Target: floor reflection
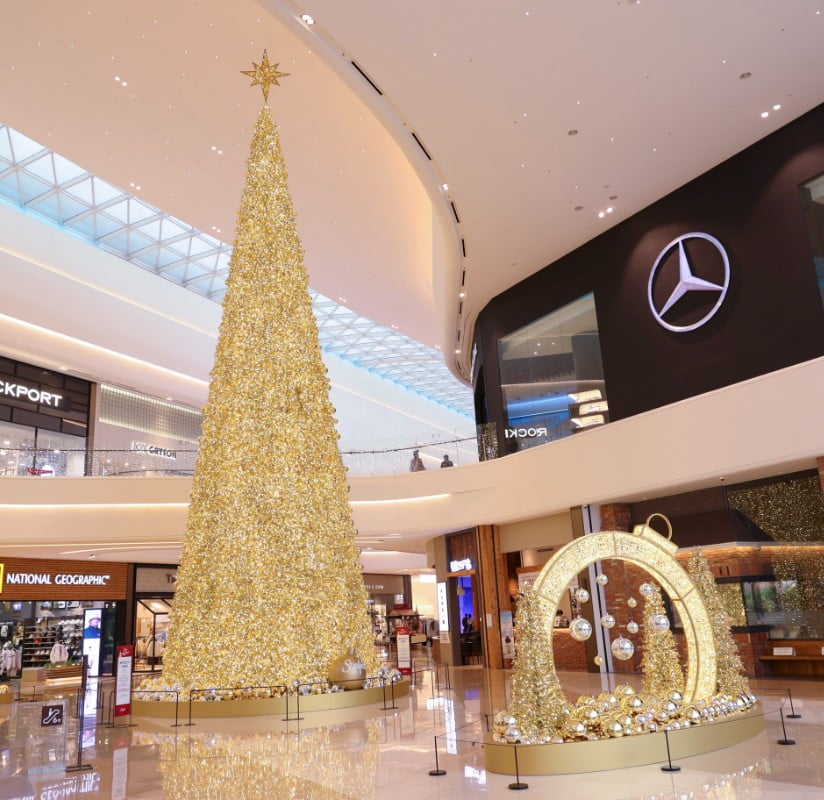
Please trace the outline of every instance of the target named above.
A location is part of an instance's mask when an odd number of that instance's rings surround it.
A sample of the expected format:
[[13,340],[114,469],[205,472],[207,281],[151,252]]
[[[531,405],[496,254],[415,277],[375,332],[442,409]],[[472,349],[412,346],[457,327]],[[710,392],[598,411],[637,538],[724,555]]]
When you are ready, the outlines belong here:
[[[76,698],[70,706],[67,753],[72,764],[78,759],[77,742],[82,742],[81,759],[91,770],[67,775],[59,763],[48,773],[35,774],[31,747],[23,746],[36,731],[16,728],[11,717],[0,718],[0,800],[55,800],[73,797],[149,800],[269,799],[322,800],[433,800],[511,797],[511,776],[486,773],[482,742],[489,717],[505,707],[509,694],[508,673],[470,668],[453,671],[451,691],[426,677],[393,710],[379,706],[308,715],[300,722],[269,718],[198,720],[194,726],[173,727],[172,720],[139,720],[137,727],[107,725],[107,686],[95,687],[81,703],[82,715],[78,720]],[[519,796],[612,800],[811,800],[824,797],[824,687],[820,681],[790,682],[800,720],[788,721],[788,734],[799,743],[795,746],[778,746],[781,731],[778,710],[786,700],[787,681],[753,681],[767,713],[767,732],[735,747],[680,761],[681,773],[663,774],[657,765],[607,772],[598,771],[597,762],[586,775],[526,777],[529,788]],[[579,673],[561,675],[565,690],[574,695],[602,690],[602,677]],[[430,778],[436,738],[444,776]]]

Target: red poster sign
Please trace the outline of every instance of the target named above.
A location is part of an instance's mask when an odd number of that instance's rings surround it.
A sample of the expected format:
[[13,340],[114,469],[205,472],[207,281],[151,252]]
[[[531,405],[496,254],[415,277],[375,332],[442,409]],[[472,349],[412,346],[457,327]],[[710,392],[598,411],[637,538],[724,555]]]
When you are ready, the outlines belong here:
[[411,675],[411,648],[410,633],[408,628],[404,626],[397,626],[396,631],[397,657],[398,669],[403,675]]
[[116,717],[129,715],[131,711],[131,692],[133,661],[133,645],[121,645],[117,647],[116,664],[115,706],[114,713]]

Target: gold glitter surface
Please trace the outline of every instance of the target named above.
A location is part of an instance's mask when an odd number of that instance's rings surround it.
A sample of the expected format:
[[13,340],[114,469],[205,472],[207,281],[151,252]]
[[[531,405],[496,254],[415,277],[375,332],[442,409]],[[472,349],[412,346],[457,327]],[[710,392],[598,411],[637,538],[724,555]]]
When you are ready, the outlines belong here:
[[744,667],[730,629],[730,619],[725,609],[709,564],[706,558],[700,550],[694,550],[689,561],[689,572],[709,612],[711,620],[711,634],[717,659],[718,690],[721,694],[734,696],[742,692],[750,692],[749,684],[744,674]]
[[233,254],[202,433],[164,663],[163,683],[185,687],[230,687],[323,679],[331,662],[353,647],[372,675],[376,666],[362,577],[329,390],[308,290],[308,280],[276,124],[267,106],[262,107],[254,132],[239,214]]
[[691,579],[675,560],[676,545],[661,536],[648,525],[637,526],[632,534],[620,531],[595,533],[576,539],[557,552],[544,567],[535,582],[534,591],[546,599],[544,625],[551,626],[562,595],[571,579],[594,561],[615,558],[629,562],[647,571],[668,594],[683,624],[687,649],[687,672],[684,691],[685,700],[690,701],[709,698],[715,693],[717,679],[713,627],[702,597]]
[[683,693],[684,677],[679,660],[679,656],[672,632],[669,628],[662,631],[656,630],[650,619],[655,615],[665,613],[661,590],[656,585],[654,593],[644,598],[643,629],[643,652],[641,662],[643,676],[642,691],[647,694],[666,698],[673,689]]

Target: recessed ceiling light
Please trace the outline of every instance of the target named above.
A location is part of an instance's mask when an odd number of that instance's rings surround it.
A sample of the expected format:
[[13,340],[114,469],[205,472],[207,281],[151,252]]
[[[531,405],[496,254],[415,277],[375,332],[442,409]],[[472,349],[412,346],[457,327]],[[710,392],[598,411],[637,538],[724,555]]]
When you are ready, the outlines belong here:
[[455,349],[455,354],[460,354],[461,350],[458,348]]
[[781,104],[774,104],[773,107],[772,107],[774,111],[777,111],[781,109]]
[[606,213],[609,214],[613,212],[614,208],[613,207],[609,207],[606,209]]
[[307,13],[303,13],[300,17],[301,21],[303,21],[306,25],[311,26],[315,24],[315,20],[311,15]]
[[605,217],[605,213],[606,212],[602,211],[598,213],[598,217],[600,218],[604,218]]
[[760,113],[761,118],[765,118],[769,117],[769,112],[767,111],[765,111]]
[[449,190],[449,186],[447,183],[443,183],[442,182],[441,187],[443,191],[447,191]]
[[465,292],[461,291],[458,296],[458,297],[462,299],[465,298]]

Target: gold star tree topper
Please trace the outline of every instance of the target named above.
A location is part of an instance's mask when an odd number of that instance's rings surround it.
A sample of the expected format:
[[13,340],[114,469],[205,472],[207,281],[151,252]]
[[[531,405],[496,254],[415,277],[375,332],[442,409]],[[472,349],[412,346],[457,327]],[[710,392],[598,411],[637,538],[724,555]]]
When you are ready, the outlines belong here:
[[268,96],[269,90],[272,85],[279,86],[279,78],[286,77],[290,75],[289,73],[283,73],[278,71],[279,63],[274,64],[270,64],[268,58],[267,50],[264,50],[263,56],[260,64],[253,62],[254,70],[241,71],[241,73],[250,77],[253,79],[251,86],[260,85],[262,90],[265,102],[268,102]]

